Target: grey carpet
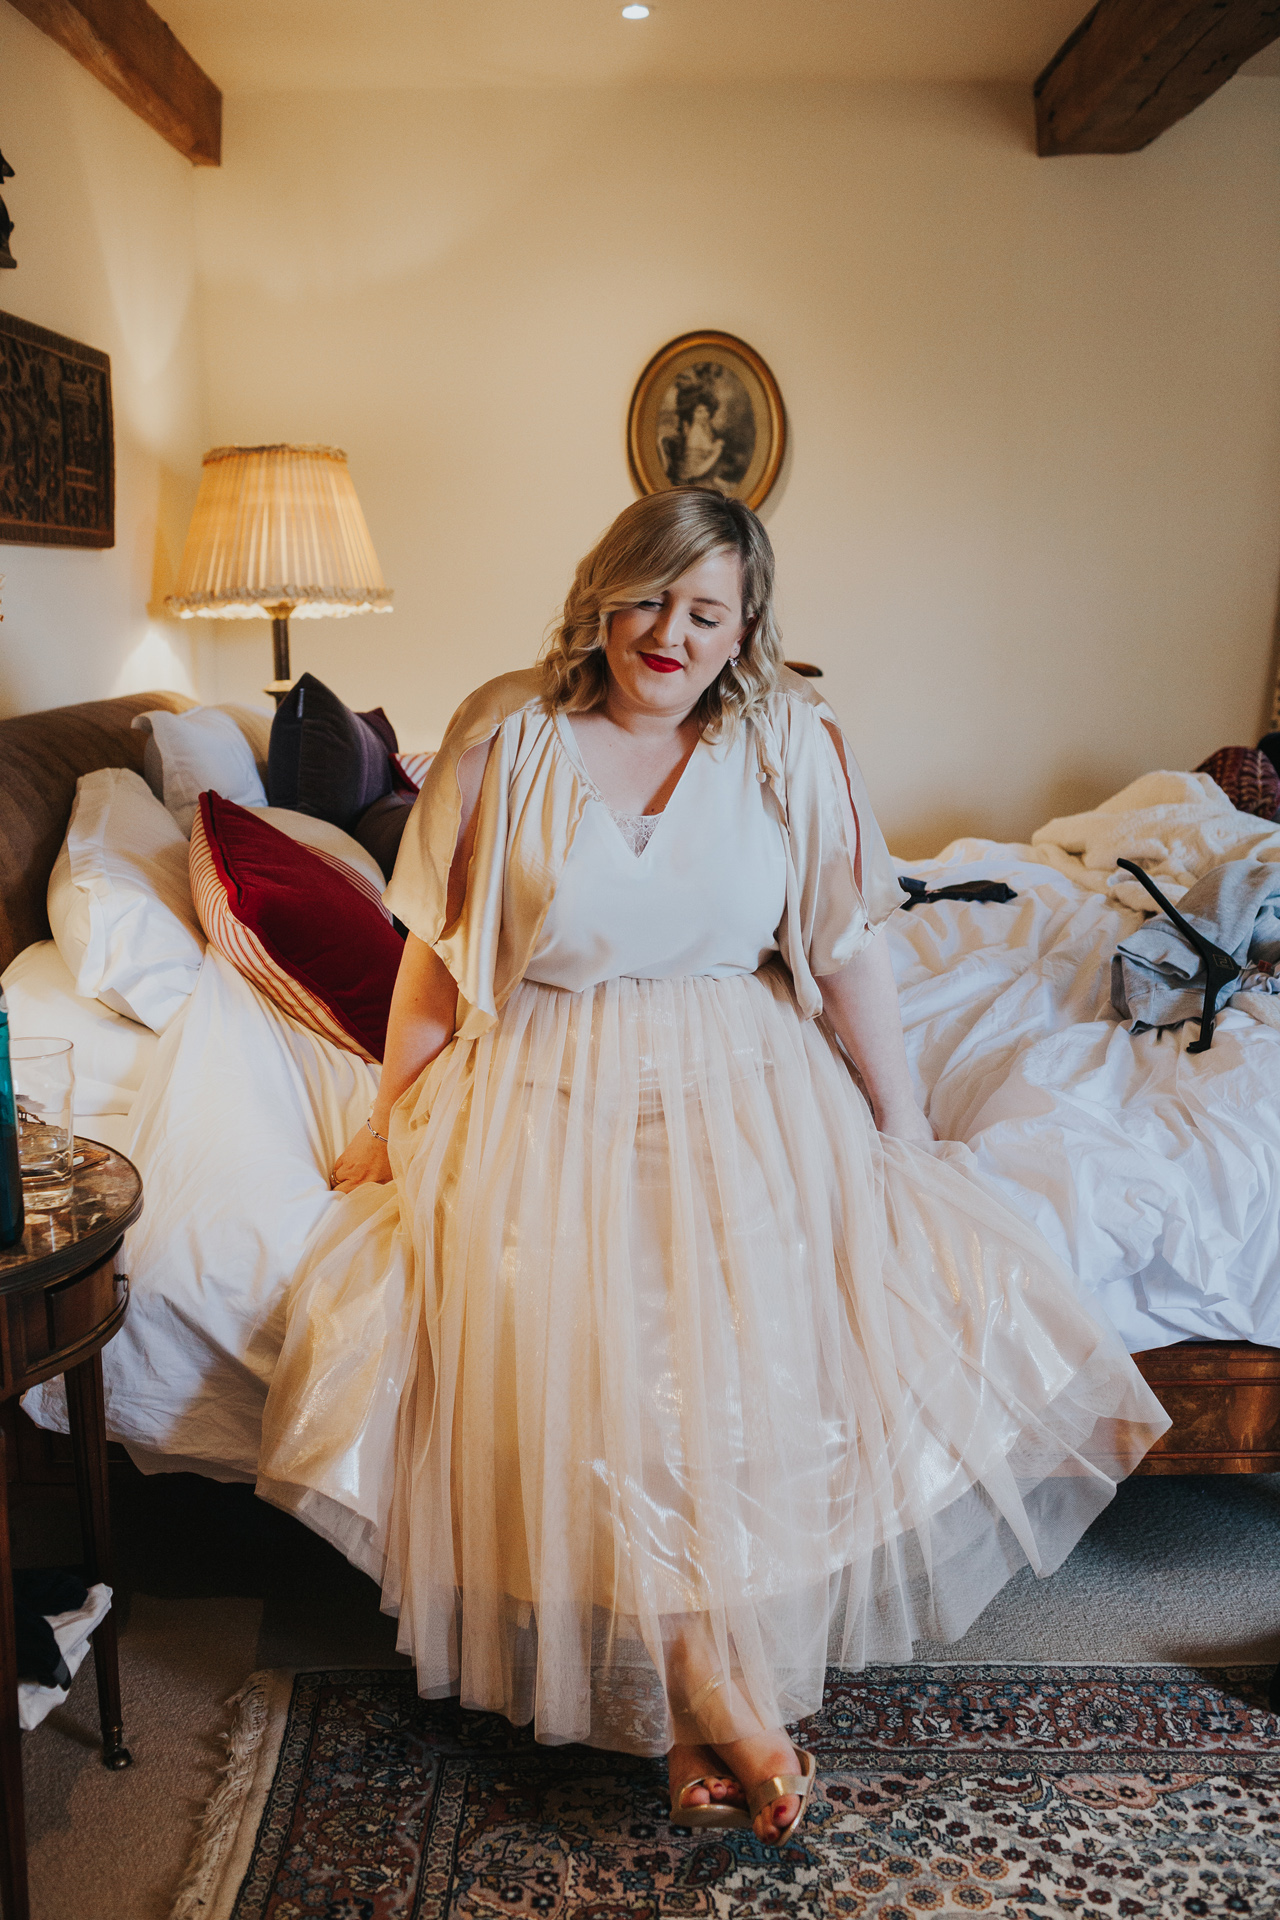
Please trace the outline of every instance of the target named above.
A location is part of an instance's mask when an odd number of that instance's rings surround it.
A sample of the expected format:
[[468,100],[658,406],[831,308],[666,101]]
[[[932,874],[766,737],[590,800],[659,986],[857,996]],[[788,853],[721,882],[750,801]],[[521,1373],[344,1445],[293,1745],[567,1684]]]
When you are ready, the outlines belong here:
[[1192,1664],[1280,1661],[1280,1476],[1144,1477],[1128,1481],[1056,1575],[1043,1581],[1027,1570],[1013,1578],[961,1640],[946,1646],[918,1644],[920,1659],[1169,1662]]
[[255,1600],[190,1598],[177,1603],[136,1595],[121,1647],[121,1676],[127,1738],[136,1764],[119,1774],[101,1767],[92,1659],[85,1662],[66,1704],[23,1741],[33,1920],[167,1920],[172,1894],[185,1868],[194,1826],[214,1783],[225,1722],[224,1702],[254,1666],[262,1603]]
[[[112,1474],[125,1734],[135,1765],[119,1773],[107,1773],[98,1758],[96,1694],[91,1657],[76,1677],[68,1702],[23,1741],[33,1920],[165,1920],[222,1758],[227,1698],[260,1666],[396,1665],[395,1625],[379,1612],[377,1588],[299,1524],[256,1501],[248,1487],[227,1487],[186,1475],[145,1478],[127,1467]],[[64,1564],[78,1558],[74,1497],[68,1488],[25,1503],[13,1519],[14,1553],[20,1564]]]
[[[114,1485],[126,1732],[136,1763],[127,1773],[107,1774],[97,1761],[92,1661],[79,1674],[67,1705],[24,1741],[34,1920],[165,1920],[200,1810],[215,1778],[226,1697],[255,1666],[395,1665],[394,1626],[379,1613],[376,1588],[296,1523],[254,1501],[250,1492],[180,1476],[144,1480],[129,1470]],[[962,1641],[940,1648],[920,1647],[921,1659],[1254,1663],[1280,1659],[1280,1477],[1131,1480],[1059,1573],[1045,1582],[1025,1573],[1011,1581]],[[74,1506],[68,1492],[25,1507],[15,1518],[15,1547],[26,1565],[75,1559]]]

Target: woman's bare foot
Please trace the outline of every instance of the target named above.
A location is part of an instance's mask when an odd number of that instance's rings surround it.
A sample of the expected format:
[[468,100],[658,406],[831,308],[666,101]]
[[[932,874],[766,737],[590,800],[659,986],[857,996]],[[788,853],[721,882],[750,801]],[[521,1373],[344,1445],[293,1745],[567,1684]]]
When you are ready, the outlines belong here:
[[719,1805],[745,1808],[746,1802],[742,1786],[711,1747],[697,1744],[677,1744],[667,1753],[671,1807],[675,1810],[681,1790],[693,1780],[705,1780],[710,1783],[693,1788],[686,1797],[685,1805],[689,1807]]
[[[713,1750],[741,1783],[746,1793],[776,1775],[800,1774],[801,1766],[793,1745],[781,1729],[718,1745]],[[788,1794],[766,1804],[754,1819],[753,1830],[764,1844],[775,1844],[797,1816],[800,1806],[799,1795]]]

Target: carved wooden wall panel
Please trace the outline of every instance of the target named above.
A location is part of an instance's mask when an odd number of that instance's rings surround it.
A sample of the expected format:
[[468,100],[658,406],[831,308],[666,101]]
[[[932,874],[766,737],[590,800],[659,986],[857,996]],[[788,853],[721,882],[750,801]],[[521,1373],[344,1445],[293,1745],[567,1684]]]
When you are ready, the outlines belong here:
[[106,354],[12,316],[0,312],[0,542],[104,548],[114,545],[114,452],[109,358]]

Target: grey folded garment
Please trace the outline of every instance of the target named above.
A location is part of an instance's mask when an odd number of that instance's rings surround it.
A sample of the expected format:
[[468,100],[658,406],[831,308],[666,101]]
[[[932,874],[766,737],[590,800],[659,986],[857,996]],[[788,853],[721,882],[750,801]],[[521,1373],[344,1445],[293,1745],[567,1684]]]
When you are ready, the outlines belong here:
[[[1232,956],[1241,971],[1219,991],[1217,1011],[1237,989],[1248,965],[1274,966],[1280,959],[1280,862],[1231,861],[1205,874],[1178,902],[1178,910],[1205,938]],[[1163,915],[1156,915],[1120,944],[1112,962],[1111,997],[1113,1008],[1134,1032],[1176,1025],[1202,1015],[1206,979],[1204,963],[1185,936]]]

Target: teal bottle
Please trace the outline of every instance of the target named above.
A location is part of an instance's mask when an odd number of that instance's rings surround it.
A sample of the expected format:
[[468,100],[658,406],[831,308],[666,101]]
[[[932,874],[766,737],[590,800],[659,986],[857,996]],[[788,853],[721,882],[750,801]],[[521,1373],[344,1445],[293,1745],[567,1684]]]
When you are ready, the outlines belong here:
[[17,1120],[9,1041],[9,1019],[3,992],[0,988],[0,1249],[12,1245],[22,1236],[24,1228],[24,1206],[18,1148]]

